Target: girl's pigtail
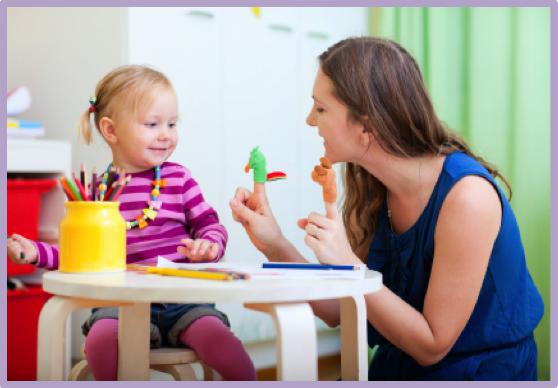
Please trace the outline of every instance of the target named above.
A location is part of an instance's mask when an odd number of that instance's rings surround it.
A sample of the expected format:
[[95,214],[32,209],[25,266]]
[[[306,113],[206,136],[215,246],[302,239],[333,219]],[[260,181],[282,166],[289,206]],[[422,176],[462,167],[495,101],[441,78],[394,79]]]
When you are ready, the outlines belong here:
[[81,116],[78,126],[78,135],[83,136],[85,143],[89,145],[91,143],[92,139],[92,135],[91,120],[90,116],[92,112],[91,111],[90,109],[87,109]]

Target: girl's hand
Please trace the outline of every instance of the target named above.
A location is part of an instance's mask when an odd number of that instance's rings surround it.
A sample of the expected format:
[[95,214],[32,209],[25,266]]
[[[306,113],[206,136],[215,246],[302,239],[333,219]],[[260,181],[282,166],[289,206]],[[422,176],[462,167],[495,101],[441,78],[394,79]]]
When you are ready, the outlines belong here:
[[35,245],[28,239],[22,236],[17,234],[13,234],[7,241],[7,254],[11,261],[17,264],[35,264],[38,259],[38,254],[36,250]]
[[285,239],[277,222],[270,209],[265,191],[265,186],[262,184],[256,184],[254,194],[245,188],[237,188],[234,198],[229,203],[232,211],[232,215],[234,220],[242,224],[251,241],[258,250],[268,257],[272,256],[274,252],[278,250],[281,245],[285,243]]
[[327,210],[328,217],[315,212],[310,213],[307,219],[299,219],[298,226],[306,232],[304,240],[306,245],[310,247],[320,262],[325,264],[356,265],[363,263],[354,253],[347,238],[344,226],[335,206],[330,206]]
[[187,257],[193,262],[199,262],[210,261],[214,260],[217,256],[219,248],[219,245],[205,239],[182,239],[181,242],[185,245],[177,247],[177,252]]

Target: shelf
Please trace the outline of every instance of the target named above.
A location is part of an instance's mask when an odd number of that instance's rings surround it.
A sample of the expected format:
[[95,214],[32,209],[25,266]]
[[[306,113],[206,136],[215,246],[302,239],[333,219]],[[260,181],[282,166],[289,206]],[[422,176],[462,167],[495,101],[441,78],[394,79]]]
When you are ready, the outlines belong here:
[[53,140],[21,139],[7,139],[7,173],[62,174],[71,175],[71,145],[69,142]]

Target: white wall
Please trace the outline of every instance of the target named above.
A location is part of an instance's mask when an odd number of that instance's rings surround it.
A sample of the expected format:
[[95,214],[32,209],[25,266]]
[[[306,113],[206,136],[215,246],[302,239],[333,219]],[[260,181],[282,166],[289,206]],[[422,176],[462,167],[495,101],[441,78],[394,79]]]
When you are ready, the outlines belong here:
[[125,53],[124,47],[125,15],[123,9],[113,8],[58,8],[8,7],[7,22],[7,81],[9,90],[23,84],[30,89],[33,101],[30,110],[22,115],[22,118],[41,121],[45,125],[47,138],[66,140],[72,143],[73,170],[77,171],[80,162],[84,162],[89,166],[103,168],[111,158],[110,150],[97,135],[92,146],[87,146],[77,137],[77,123],[82,112],[87,109],[89,96],[93,94],[97,81],[110,70],[124,63]]

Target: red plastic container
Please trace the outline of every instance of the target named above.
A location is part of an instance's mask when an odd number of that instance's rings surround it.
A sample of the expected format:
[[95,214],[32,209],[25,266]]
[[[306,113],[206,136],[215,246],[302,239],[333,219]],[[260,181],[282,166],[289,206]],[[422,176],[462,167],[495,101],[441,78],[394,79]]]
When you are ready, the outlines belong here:
[[30,285],[24,290],[7,290],[7,376],[8,380],[12,380],[27,381],[36,380],[37,357],[38,320],[41,309],[51,295],[43,291],[40,286]]
[[[15,233],[20,234],[32,240],[37,240],[38,236],[38,228],[40,212],[41,195],[50,190],[56,185],[56,180],[52,179],[8,179],[7,184],[7,229],[8,235]],[[8,260],[7,272],[8,276],[14,276],[22,274],[26,274],[34,271],[34,266],[30,265],[17,265]]]

